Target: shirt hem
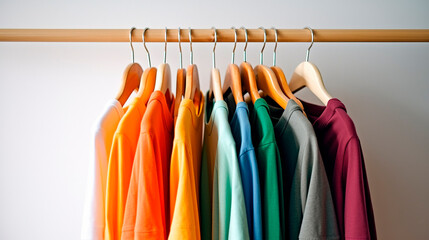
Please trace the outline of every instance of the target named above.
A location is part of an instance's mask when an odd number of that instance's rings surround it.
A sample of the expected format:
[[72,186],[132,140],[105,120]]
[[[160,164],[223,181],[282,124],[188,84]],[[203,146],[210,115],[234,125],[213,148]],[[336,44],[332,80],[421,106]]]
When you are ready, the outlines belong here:
[[297,239],[304,240],[338,240],[341,238],[337,237],[320,237],[312,238],[300,237]]
[[362,240],[369,240],[372,238],[368,237],[345,237],[345,240],[353,240],[357,239]]

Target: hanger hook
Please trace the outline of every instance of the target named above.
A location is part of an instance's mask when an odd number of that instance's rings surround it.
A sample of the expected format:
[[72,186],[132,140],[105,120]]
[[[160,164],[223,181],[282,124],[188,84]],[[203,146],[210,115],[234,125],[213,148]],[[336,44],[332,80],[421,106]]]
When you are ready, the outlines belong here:
[[166,63],[167,49],[167,27],[165,27],[165,41],[164,52],[163,61],[164,65]]
[[266,31],[264,27],[259,27],[260,30],[261,28],[264,32],[264,43],[260,53],[260,64],[263,65],[263,52],[266,45],[266,41],[267,37]]
[[217,43],[217,32],[215,27],[212,27],[212,28],[214,31],[214,45],[212,55],[212,64],[213,68],[216,68],[215,55],[215,51]]
[[245,45],[243,55],[244,62],[247,62],[247,50],[248,38],[247,29],[245,27],[241,27],[240,29],[244,29],[245,33]]
[[278,41],[277,29],[274,27],[270,28],[273,29],[275,34],[275,46],[273,52],[273,66],[276,66],[276,53]]
[[193,62],[193,57],[192,42],[192,36],[191,29],[189,26],[188,30],[189,28],[189,34],[190,50],[190,63],[192,66]]
[[230,28],[234,30],[235,39],[234,43],[234,47],[232,51],[232,54],[231,63],[234,64],[235,58],[235,53],[237,42],[237,31],[235,27],[232,27]]
[[307,27],[303,28],[305,29],[309,29],[311,33],[311,44],[308,48],[306,52],[306,62],[308,62],[309,58],[310,50],[314,42],[314,33],[312,29],[313,28]]
[[130,29],[129,41],[130,39],[130,44],[132,52],[132,60],[133,64],[135,62],[134,51],[133,45],[132,42],[132,32],[137,28],[133,27]]
[[183,68],[182,57],[181,40],[181,30],[179,26],[178,31],[178,39],[179,49],[180,65],[180,69],[182,69]]
[[145,49],[147,53],[147,56],[149,68],[151,67],[150,53],[149,52],[146,46],[145,39],[145,32],[150,28],[144,28],[142,35],[142,41]]

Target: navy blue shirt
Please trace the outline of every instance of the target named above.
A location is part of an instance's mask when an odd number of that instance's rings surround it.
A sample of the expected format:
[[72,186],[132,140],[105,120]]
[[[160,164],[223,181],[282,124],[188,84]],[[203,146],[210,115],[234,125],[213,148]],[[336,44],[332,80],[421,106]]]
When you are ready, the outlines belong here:
[[261,240],[262,236],[261,198],[258,169],[255,152],[252,142],[251,127],[249,120],[249,111],[246,102],[241,102],[236,105],[231,91],[229,89],[225,94],[224,98],[228,105],[229,111],[229,119],[233,137],[236,143],[237,153],[238,153],[239,165],[244,193],[250,239]]

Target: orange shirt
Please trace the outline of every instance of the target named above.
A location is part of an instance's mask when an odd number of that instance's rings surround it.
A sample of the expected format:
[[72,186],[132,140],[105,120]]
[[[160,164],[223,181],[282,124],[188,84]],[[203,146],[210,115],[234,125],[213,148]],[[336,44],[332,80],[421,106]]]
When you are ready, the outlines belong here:
[[147,106],[146,112],[141,123],[140,131],[140,135],[137,146],[124,215],[124,221],[122,229],[122,240],[127,239],[167,239],[168,230],[170,221],[169,214],[169,190],[168,185],[170,161],[173,141],[174,128],[173,124],[174,98],[170,97],[169,92],[166,96],[160,91],[156,91],[152,93]]
[[106,217],[104,239],[109,240],[117,240],[121,239],[123,216],[126,200],[134,157],[140,129],[140,123],[146,109],[145,103],[141,98],[135,97],[129,106],[127,111],[119,123],[115,133],[110,154],[107,179],[106,194],[105,219]]
[[197,107],[192,100],[186,99],[182,100],[180,107],[175,129],[175,135],[173,145],[173,149],[170,166],[170,213],[171,223],[169,239],[200,239],[199,212],[199,178],[201,159],[202,137],[203,114],[204,106],[204,96],[200,92],[195,94],[201,94],[201,99]]

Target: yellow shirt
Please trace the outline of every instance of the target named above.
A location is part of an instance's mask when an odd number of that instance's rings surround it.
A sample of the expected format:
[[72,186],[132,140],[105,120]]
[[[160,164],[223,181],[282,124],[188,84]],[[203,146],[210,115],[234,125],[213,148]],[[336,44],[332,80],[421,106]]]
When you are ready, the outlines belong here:
[[179,112],[176,124],[170,167],[170,213],[171,223],[169,239],[200,239],[199,212],[199,178],[201,159],[202,137],[204,102],[204,97],[201,92],[196,94],[201,94],[201,99],[197,107],[192,100],[186,99],[182,100],[179,108]]
[[116,130],[113,141],[109,159],[106,192],[105,221],[105,230],[104,239],[109,240],[120,240],[122,230],[123,218],[133,162],[140,131],[140,124],[146,108],[146,104],[141,98],[136,97],[129,106],[127,111],[121,120]]

